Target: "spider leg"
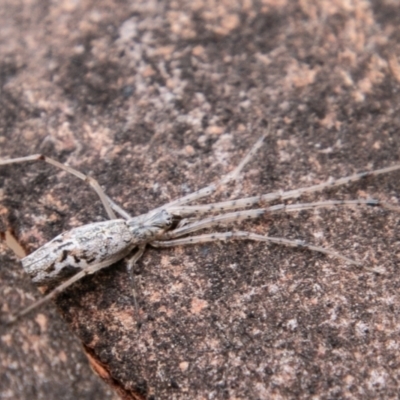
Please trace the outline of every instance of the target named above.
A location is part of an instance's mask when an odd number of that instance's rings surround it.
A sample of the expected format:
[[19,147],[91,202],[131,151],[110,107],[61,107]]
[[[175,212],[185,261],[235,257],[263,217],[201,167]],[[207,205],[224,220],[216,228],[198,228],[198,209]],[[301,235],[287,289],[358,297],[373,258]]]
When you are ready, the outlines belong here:
[[[168,211],[172,213],[183,217],[187,216],[221,212],[236,209],[249,207],[262,202],[282,201],[300,197],[303,194],[321,191],[327,188],[340,186],[352,182],[363,179],[369,176],[374,176],[400,170],[400,164],[398,164],[393,166],[368,172],[360,173],[332,181],[327,181],[321,184],[316,185],[284,192],[272,192],[267,194],[232,200],[202,205],[186,206],[168,206]],[[385,203],[385,208],[397,210],[398,207]],[[382,206],[384,203],[380,203]]]
[[207,197],[216,192],[216,190],[230,181],[237,180],[241,172],[248,162],[253,158],[255,154],[262,145],[264,140],[268,136],[270,129],[270,125],[269,123],[267,130],[257,141],[247,153],[237,167],[232,171],[223,177],[217,182],[207,186],[199,190],[177,199],[161,207],[168,209],[171,207],[175,207],[195,201],[201,198]]
[[400,212],[400,207],[394,207],[378,200],[366,200],[361,199],[357,200],[333,200],[308,203],[300,203],[287,205],[285,204],[280,204],[264,208],[237,211],[219,215],[192,222],[168,232],[164,235],[164,239],[172,239],[195,232],[200,230],[235,222],[257,218],[265,214],[269,214],[287,212],[295,212],[319,208],[340,207],[352,207],[364,205],[376,207],[381,207],[391,209],[395,209]]
[[62,292],[67,288],[87,275],[92,274],[115,263],[127,255],[132,249],[127,249],[130,250],[123,253],[114,255],[113,257],[103,261],[103,262],[91,265],[74,275],[58,286],[43,297],[32,304],[13,315],[9,316],[5,324],[9,325],[15,322],[22,317],[46,303]]
[[101,201],[108,215],[109,219],[117,219],[113,209],[124,218],[126,219],[130,218],[129,214],[125,212],[122,208],[117,205],[108,197],[95,179],[89,176],[84,174],[77,170],[71,167],[65,165],[55,160],[40,154],[35,154],[29,156],[4,160],[0,160],[0,166],[5,165],[28,162],[33,161],[43,161],[54,166],[75,176],[85,182],[89,184],[94,190],[97,194]]
[[[321,191],[326,188],[331,188],[341,186],[349,183],[358,181],[366,178],[372,176],[376,176],[399,170],[400,170],[400,163],[392,166],[374,170],[370,171],[357,173],[352,175],[334,180],[329,180],[323,183],[308,187],[304,188],[301,188],[284,192],[281,193],[279,199],[284,200],[296,198],[306,193],[312,193]],[[262,200],[267,200],[269,197],[264,197],[266,198]],[[269,195],[265,195],[261,197],[268,196]]]
[[283,238],[266,236],[244,231],[238,231],[236,232],[212,233],[190,237],[172,240],[151,242],[151,245],[157,247],[169,247],[204,243],[217,241],[240,240],[246,240],[268,242],[274,243],[280,245],[305,249],[316,252],[322,253],[345,261],[351,264],[358,265],[362,265],[361,263],[346,257],[335,251],[303,242],[298,240],[290,240]]
[[112,209],[118,213],[122,218],[128,220],[128,219],[132,219],[133,217],[121,207],[114,202],[108,195],[105,195],[107,200],[109,203]]
[[137,251],[132,257],[127,260],[127,270],[130,278],[132,294],[134,305],[136,316],[137,314],[138,326],[142,325],[141,324],[140,319],[139,306],[137,300],[136,288],[135,277],[133,273],[133,268],[137,262],[142,256],[145,250],[146,246],[147,245],[143,245],[139,247]]

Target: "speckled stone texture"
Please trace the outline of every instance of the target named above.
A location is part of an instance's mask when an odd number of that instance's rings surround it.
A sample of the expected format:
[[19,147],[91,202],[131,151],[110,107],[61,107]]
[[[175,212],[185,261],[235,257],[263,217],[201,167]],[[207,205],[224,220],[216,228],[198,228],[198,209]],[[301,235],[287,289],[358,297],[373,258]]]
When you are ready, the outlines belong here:
[[[136,216],[209,183],[231,170],[271,122],[272,133],[235,188],[230,186],[212,200],[306,186],[368,169],[400,163],[400,5],[396,0],[354,1],[269,0],[81,1],[1,0],[0,5],[0,158],[7,158],[41,152],[95,177],[114,200]],[[248,242],[219,243],[164,250],[149,249],[139,263],[138,273],[141,328],[138,332],[128,277],[123,262],[75,284],[53,303],[11,328],[0,328],[0,399],[9,399],[219,399],[396,399],[400,390],[400,252],[399,215],[379,209],[358,208],[322,210],[269,217],[232,227],[329,246],[379,272],[375,273],[308,251]],[[80,225],[107,218],[95,194],[80,181],[42,163],[0,168],[0,231],[10,229],[29,253],[61,232]],[[2,244],[0,266],[1,316],[30,303],[41,294],[30,283],[15,255]],[[302,200],[374,198],[400,204],[400,172],[308,196]],[[99,375],[110,385],[101,384],[90,370],[84,352]]]

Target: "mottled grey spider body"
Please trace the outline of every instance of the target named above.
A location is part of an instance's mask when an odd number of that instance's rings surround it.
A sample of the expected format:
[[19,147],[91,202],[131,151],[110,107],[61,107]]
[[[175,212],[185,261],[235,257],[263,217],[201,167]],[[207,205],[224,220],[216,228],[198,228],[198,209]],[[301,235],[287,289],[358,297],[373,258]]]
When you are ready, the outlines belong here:
[[[274,192],[262,195],[202,205],[186,205],[210,195],[229,181],[237,179],[241,171],[262,144],[266,135],[260,138],[235,169],[216,183],[136,217],[131,217],[128,213],[113,202],[103,191],[95,180],[74,169],[42,155],[36,155],[0,161],[0,166],[16,163],[41,160],[53,165],[89,183],[99,196],[110,219],[107,221],[85,225],[61,234],[22,260],[22,264],[25,270],[38,285],[53,284],[71,275],[71,271],[75,273],[45,296],[20,312],[8,318],[9,324],[52,298],[83,277],[113,264],[126,257],[128,270],[132,279],[132,268],[142,255],[148,244],[157,247],[168,247],[216,241],[239,240],[250,240],[276,243],[288,246],[305,248],[338,258],[352,264],[360,265],[360,263],[328,249],[298,241],[266,236],[244,231],[207,233],[195,236],[186,236],[198,231],[258,217],[265,214],[291,212],[324,207],[352,207],[360,205],[377,206],[399,211],[399,207],[375,200],[354,200],[322,201],[310,203],[280,204],[262,208],[242,210],[258,204],[297,198],[306,193],[311,193],[363,179],[367,176],[374,176],[400,170],[400,164],[368,172],[360,173],[308,187],[282,192]],[[212,215],[201,220],[201,215]],[[118,220],[114,211],[123,218]]]
[[22,261],[23,268],[30,276],[33,282],[39,286],[54,282],[71,275],[71,269],[76,273],[86,270],[92,265],[101,264],[105,267],[127,256],[135,248],[150,242],[160,236],[171,227],[173,218],[167,211],[161,210],[151,215],[145,213],[144,218],[138,217],[126,220],[122,219],[115,219],[91,224],[78,227],[59,235],[26,257]]

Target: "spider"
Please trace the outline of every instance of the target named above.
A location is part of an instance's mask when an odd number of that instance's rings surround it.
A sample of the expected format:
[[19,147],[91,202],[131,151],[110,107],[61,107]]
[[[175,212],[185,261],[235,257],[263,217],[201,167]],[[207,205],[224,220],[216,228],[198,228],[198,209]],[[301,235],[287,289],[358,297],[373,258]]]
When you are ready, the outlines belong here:
[[[363,172],[311,186],[287,191],[272,192],[267,194],[202,205],[187,205],[211,195],[230,181],[235,181],[245,166],[254,156],[269,133],[269,127],[267,132],[257,141],[234,170],[220,180],[201,189],[136,217],[130,215],[107,196],[96,180],[72,168],[40,154],[0,161],[0,166],[33,161],[45,162],[67,172],[88,183],[98,195],[110,220],[80,226],[59,235],[29,255],[22,259],[22,267],[30,275],[33,282],[40,286],[53,284],[68,276],[69,277],[43,297],[24,309],[8,317],[7,324],[12,323],[45,303],[85,276],[96,272],[125,258],[127,262],[127,269],[133,283],[133,267],[143,255],[147,245],[161,248],[217,241],[244,240],[267,242],[306,249],[341,259],[350,264],[360,265],[362,264],[335,251],[296,240],[257,234],[246,231],[215,232],[192,236],[187,236],[199,231],[259,217],[265,214],[285,213],[318,208],[337,207],[351,207],[363,205],[383,208],[400,211],[399,207],[375,199],[333,200],[285,205],[284,201],[297,198],[304,194],[311,193],[357,181],[370,176],[374,176],[400,170],[400,164],[367,172]],[[252,208],[258,203],[282,202],[280,204],[259,208]],[[71,269],[74,273],[71,278]]]

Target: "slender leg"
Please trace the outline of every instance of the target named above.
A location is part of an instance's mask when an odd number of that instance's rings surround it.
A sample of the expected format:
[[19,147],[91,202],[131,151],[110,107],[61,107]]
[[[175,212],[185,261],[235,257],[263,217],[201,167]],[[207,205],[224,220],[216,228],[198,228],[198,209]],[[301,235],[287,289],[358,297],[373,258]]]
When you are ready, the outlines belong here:
[[268,136],[270,129],[270,125],[269,123],[266,133],[260,137],[250,150],[246,154],[238,166],[232,171],[215,183],[207,186],[201,189],[183,197],[177,199],[161,207],[168,209],[171,207],[175,207],[195,201],[201,198],[209,196],[215,192],[219,188],[230,181],[237,179],[243,169],[249,161],[253,158],[255,154],[262,145],[264,140]]
[[265,236],[243,231],[234,232],[213,233],[190,237],[179,239],[164,241],[156,241],[151,243],[152,246],[159,247],[170,247],[218,241],[239,240],[245,240],[269,242],[286,246],[306,249],[324,254],[329,255],[355,265],[362,265],[361,263],[346,257],[334,251],[321,247],[308,244],[302,241],[294,240],[290,240],[283,238]]
[[165,239],[172,239],[195,232],[200,230],[223,225],[234,222],[239,222],[245,220],[257,218],[265,214],[269,214],[287,212],[295,212],[312,209],[334,207],[353,207],[363,205],[378,207],[377,206],[385,208],[394,209],[400,212],[400,207],[394,207],[378,200],[353,200],[325,201],[309,203],[301,203],[288,205],[280,204],[265,208],[238,211],[215,216],[186,224],[171,231],[166,233],[164,236]]
[[127,261],[127,270],[130,278],[132,294],[134,304],[135,312],[137,316],[138,326],[141,326],[139,307],[137,300],[136,287],[135,277],[133,273],[133,268],[137,262],[142,256],[145,250],[146,246],[147,245],[144,245],[140,246],[136,253],[128,260]]
[[132,216],[113,201],[109,196],[105,195],[108,202],[113,210],[117,212],[121,217],[127,220],[133,218]]
[[[300,197],[302,195],[308,193],[312,193],[324,190],[324,189],[343,185],[363,179],[369,176],[374,176],[400,170],[400,164],[393,166],[368,172],[360,173],[333,181],[329,181],[316,185],[284,192],[273,192],[263,195],[250,197],[203,205],[185,206],[178,206],[167,207],[168,211],[176,215],[182,216],[199,215],[204,214],[221,212],[236,209],[249,207],[262,202],[282,201]],[[386,203],[385,207],[389,209],[393,206],[393,209],[399,208]]]
[[[346,177],[340,178],[335,180],[327,181],[323,183],[308,187],[287,191],[280,194],[279,199],[285,200],[299,197],[303,194],[317,192],[321,191],[326,188],[331,188],[341,186],[351,182],[355,182],[368,177],[372,176],[376,176],[399,170],[400,170],[400,163],[392,166],[384,168],[366,172],[362,172],[351,175]],[[268,195],[264,195],[266,197],[261,200],[268,200]]]
[[62,164],[50,158],[40,154],[36,154],[29,156],[5,160],[0,160],[0,166],[18,163],[22,163],[32,161],[43,161],[69,173],[75,176],[83,181],[87,183],[94,189],[101,201],[110,219],[117,219],[113,209],[118,213],[124,218],[126,219],[130,217],[124,210],[113,202],[105,193],[101,188],[97,181],[89,176],[86,175],[71,167]]
[[76,274],[58,286],[53,290],[43,297],[24,309],[17,313],[13,315],[11,315],[5,323],[8,325],[13,323],[22,317],[26,315],[32,311],[46,303],[62,292],[67,288],[87,275],[96,273],[96,272],[113,264],[120,260],[128,254],[132,249],[127,249],[130,251],[125,251],[124,253],[115,255],[111,258],[100,263],[91,265]]

